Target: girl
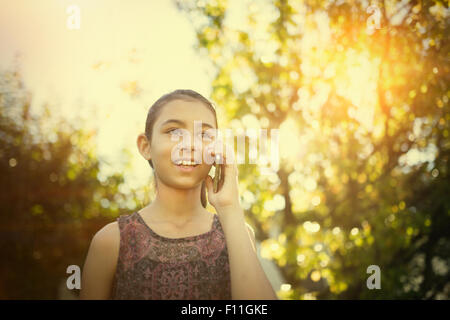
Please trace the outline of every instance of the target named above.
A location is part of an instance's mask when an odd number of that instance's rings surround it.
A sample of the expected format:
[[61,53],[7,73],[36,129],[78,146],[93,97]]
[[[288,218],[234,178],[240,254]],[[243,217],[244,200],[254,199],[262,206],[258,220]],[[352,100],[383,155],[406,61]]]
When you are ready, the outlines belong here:
[[[149,110],[146,123],[145,134],[140,134],[137,139],[138,150],[149,163],[154,173],[156,187],[156,197],[152,203],[138,211],[121,216],[98,231],[92,239],[83,269],[80,299],[274,299],[278,299],[257,258],[253,231],[245,222],[243,209],[239,205],[238,172],[232,149],[228,147],[226,154],[210,147],[219,145],[213,137],[206,134],[218,128],[215,107],[206,98],[192,90],[177,90],[159,98]],[[208,174],[212,165],[211,161],[205,159],[208,154],[213,157],[217,155],[224,159],[220,163],[222,173],[217,192],[214,191],[212,178]],[[194,124],[197,120],[202,122],[201,135],[194,137]],[[207,199],[216,210],[217,215],[206,210]],[[200,140],[183,139],[181,144],[175,139],[188,132],[185,136]],[[206,146],[205,140],[212,142]],[[180,159],[185,161],[179,166]]]

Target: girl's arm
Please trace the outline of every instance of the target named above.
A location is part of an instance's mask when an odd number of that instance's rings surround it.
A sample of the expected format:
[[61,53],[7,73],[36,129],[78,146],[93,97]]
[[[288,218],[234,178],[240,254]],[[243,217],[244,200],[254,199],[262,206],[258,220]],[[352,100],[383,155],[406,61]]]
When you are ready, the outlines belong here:
[[120,234],[117,222],[111,222],[96,233],[91,242],[82,273],[80,299],[87,300],[110,299],[113,279],[116,268],[119,251],[120,239]]
[[[238,171],[233,148],[225,144],[227,152],[226,156],[223,152],[209,151],[216,159],[216,163],[220,164],[224,170],[221,170],[221,178],[219,181],[218,191],[214,191],[212,178],[208,175],[205,180],[208,194],[208,201],[213,205],[217,212],[225,235],[229,259],[231,282],[232,299],[239,300],[279,300],[264,272],[258,258],[247,231],[244,216],[244,212],[240,205],[239,196],[238,175]],[[220,148],[221,141],[217,144]],[[223,158],[224,162],[220,161]]]
[[231,279],[232,299],[237,300],[279,300],[263,270],[249,236],[247,229],[243,209],[239,206],[235,206],[226,209],[222,209],[219,215],[226,239],[230,267]]

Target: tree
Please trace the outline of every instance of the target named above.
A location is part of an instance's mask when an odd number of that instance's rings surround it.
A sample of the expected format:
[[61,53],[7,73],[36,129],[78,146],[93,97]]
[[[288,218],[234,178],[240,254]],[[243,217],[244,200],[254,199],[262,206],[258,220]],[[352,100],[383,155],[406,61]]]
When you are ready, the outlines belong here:
[[[247,2],[248,14],[246,24],[230,25],[230,11],[227,1],[176,1],[178,8],[187,14],[197,32],[197,50],[216,67],[212,98],[224,111],[226,124],[246,126],[245,118],[256,118],[262,128],[278,128],[288,132],[281,141],[282,163],[275,177],[262,177],[255,166],[246,165],[240,168],[240,180],[244,191],[255,196],[256,201],[247,203],[248,217],[255,229],[257,238],[263,241],[261,254],[276,261],[289,287],[278,293],[288,299],[315,298],[327,299],[388,298],[447,298],[450,287],[447,277],[450,252],[448,235],[450,210],[448,165],[449,151],[449,70],[448,59],[449,9],[444,1],[383,1],[371,3],[367,1],[278,1]],[[381,290],[366,289],[367,268],[371,264],[381,268]],[[282,197],[283,209],[271,209],[269,204]],[[373,17],[379,18],[379,30],[373,24]]]
[[123,182],[123,177],[119,174],[104,177],[100,174],[99,165],[101,160],[96,156],[92,138],[95,133],[76,129],[64,119],[57,119],[51,115],[51,108],[47,105],[43,114],[39,115],[31,113],[31,94],[26,88],[21,78],[20,71],[16,70],[4,70],[0,72],[0,211],[0,220],[2,240],[0,244],[2,255],[0,267],[0,297],[4,299],[58,299],[58,287],[70,276],[66,272],[67,267],[74,264],[82,267],[92,236],[107,223],[111,222],[122,210],[128,209],[125,199],[130,199],[136,203],[137,199],[133,191],[128,194],[120,192],[119,187]]

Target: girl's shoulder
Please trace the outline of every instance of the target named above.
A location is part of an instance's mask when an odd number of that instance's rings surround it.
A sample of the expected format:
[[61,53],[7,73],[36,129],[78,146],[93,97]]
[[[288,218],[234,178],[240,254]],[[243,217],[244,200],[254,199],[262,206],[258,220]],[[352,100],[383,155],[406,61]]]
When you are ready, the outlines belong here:
[[118,221],[114,221],[107,224],[98,231],[94,236],[92,242],[94,242],[101,247],[105,247],[109,249],[117,249],[117,253],[119,248],[120,240],[120,233]]
[[132,213],[126,213],[122,214],[115,218],[115,220],[107,224],[100,229],[95,236],[101,239],[101,241],[108,243],[112,246],[119,247],[121,233],[126,226],[130,224],[135,224],[139,219],[136,211]]

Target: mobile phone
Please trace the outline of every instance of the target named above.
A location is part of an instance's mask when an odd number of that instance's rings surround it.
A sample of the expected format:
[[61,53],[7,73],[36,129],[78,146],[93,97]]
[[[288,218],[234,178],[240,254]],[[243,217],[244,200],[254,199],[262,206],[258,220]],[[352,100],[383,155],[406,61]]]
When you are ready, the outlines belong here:
[[216,192],[218,191],[219,183],[221,178],[222,172],[222,165],[215,162],[214,167],[215,165],[215,173],[213,181],[213,188],[214,192]]

